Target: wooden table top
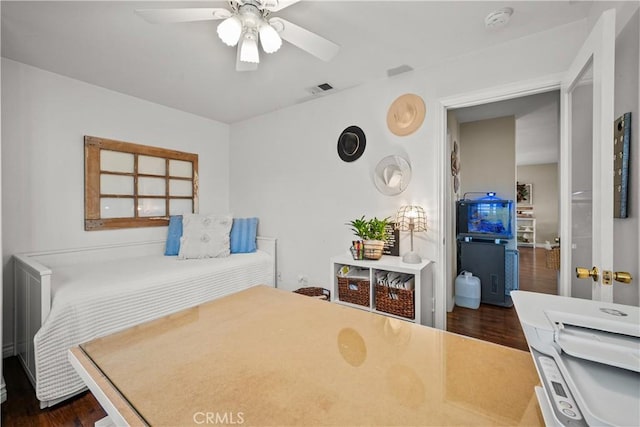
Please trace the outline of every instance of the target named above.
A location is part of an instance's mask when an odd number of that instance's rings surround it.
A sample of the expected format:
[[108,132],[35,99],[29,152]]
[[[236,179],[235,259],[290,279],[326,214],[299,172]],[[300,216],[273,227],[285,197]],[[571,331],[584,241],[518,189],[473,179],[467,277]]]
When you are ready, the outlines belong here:
[[82,345],[72,351],[84,366],[93,369],[92,378],[97,378],[102,389],[111,388],[111,400],[122,400],[115,405],[126,406],[124,417],[132,425],[143,423],[160,426],[216,424],[273,425],[544,425],[534,391],[539,380],[529,353],[493,344],[264,286],[258,286]]

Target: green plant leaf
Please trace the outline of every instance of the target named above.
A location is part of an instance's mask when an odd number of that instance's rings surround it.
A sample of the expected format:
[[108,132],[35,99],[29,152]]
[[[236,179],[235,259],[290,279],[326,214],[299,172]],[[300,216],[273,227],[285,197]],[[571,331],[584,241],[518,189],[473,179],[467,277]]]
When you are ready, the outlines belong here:
[[363,240],[376,240],[387,241],[388,237],[386,230],[390,220],[389,217],[379,219],[375,217],[369,220],[366,220],[364,215],[360,218],[356,219],[344,224],[352,227],[351,230],[355,235]]
[[361,218],[355,219],[345,224],[351,226],[351,230],[356,236],[361,238],[362,240],[366,240],[367,238],[369,227],[368,222],[363,215]]

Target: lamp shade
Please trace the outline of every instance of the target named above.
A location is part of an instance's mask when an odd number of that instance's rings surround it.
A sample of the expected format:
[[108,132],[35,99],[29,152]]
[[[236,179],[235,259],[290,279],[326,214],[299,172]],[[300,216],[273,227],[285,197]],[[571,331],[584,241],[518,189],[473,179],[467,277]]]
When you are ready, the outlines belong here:
[[426,215],[424,210],[422,207],[414,205],[408,205],[406,206],[402,206],[398,211],[396,218],[396,228],[401,231],[427,231],[426,220]]
[[257,38],[255,33],[247,31],[243,37],[240,48],[240,60],[246,62],[255,63],[259,63],[259,55],[257,42]]
[[220,23],[217,28],[217,33],[219,37],[226,45],[231,46],[236,46],[240,38],[242,31],[242,23],[237,15],[233,15]]
[[267,53],[273,53],[280,49],[282,45],[282,40],[278,33],[270,24],[265,22],[260,27],[259,32],[260,40],[263,50]]

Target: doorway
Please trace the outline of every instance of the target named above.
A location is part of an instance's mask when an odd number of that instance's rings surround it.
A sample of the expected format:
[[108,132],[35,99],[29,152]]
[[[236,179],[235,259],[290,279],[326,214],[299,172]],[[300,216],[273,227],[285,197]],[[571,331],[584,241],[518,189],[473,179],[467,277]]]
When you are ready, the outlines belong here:
[[[593,158],[606,159],[613,148],[612,131],[614,119],[629,111],[638,115],[638,8],[616,37],[614,21],[616,11],[608,10],[602,14],[568,71],[532,80],[513,83],[441,99],[436,112],[440,137],[438,146],[439,164],[439,237],[442,243],[439,247],[438,256],[441,261],[436,267],[437,274],[442,280],[442,286],[435,287],[435,326],[442,329],[446,328],[447,314],[453,307],[453,284],[455,277],[455,234],[452,216],[454,201],[449,167],[451,147],[447,133],[447,110],[483,104],[556,90],[562,87],[561,110],[561,194],[561,264],[559,295],[574,296],[572,278],[575,274],[573,254],[576,244],[572,236],[572,206],[581,204],[583,191],[576,191],[571,187],[572,173],[572,116],[572,90],[589,64],[599,69],[598,73],[594,72],[592,140],[600,150]],[[613,271],[618,270],[628,272],[634,277],[638,277],[638,215],[619,220],[613,220],[605,203],[600,203],[605,194],[607,200],[613,188],[611,181],[613,173],[608,162],[595,162],[591,166],[578,163],[580,167],[592,170],[597,179],[592,180],[598,191],[598,197],[593,196],[591,235],[601,239],[591,246],[591,251],[599,260],[587,263]],[[600,275],[585,283],[592,291],[588,298],[625,304],[639,305],[638,287],[612,283],[613,286],[603,286]],[[631,174],[631,180],[638,182],[637,168]],[[640,213],[637,197],[631,204]],[[615,70],[625,70],[614,76],[612,67],[615,62]],[[613,92],[613,81],[616,80],[614,101]],[[639,164],[635,150],[634,162]],[[615,43],[615,61],[613,55]],[[635,120],[634,129],[638,126]]]
[[[456,224],[455,201],[482,198],[489,191],[496,192],[500,199],[513,200],[511,224],[512,238],[502,240],[507,250],[518,254],[518,262],[515,267],[518,289],[557,295],[557,265],[553,262],[559,230],[559,180],[558,167],[560,131],[560,95],[558,89],[540,93],[466,107],[447,109],[447,126],[450,142],[454,147],[457,164],[454,179],[458,181],[452,188],[451,223]],[[484,297],[479,309],[455,305],[447,315],[447,330],[453,332],[525,350],[527,346],[514,308],[489,304]],[[453,279],[461,271],[458,245],[452,245],[457,267],[452,275]]]

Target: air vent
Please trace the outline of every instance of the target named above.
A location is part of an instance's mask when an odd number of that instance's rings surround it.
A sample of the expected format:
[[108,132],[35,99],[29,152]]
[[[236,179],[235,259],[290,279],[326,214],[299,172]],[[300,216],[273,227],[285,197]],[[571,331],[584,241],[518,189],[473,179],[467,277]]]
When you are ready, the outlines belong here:
[[404,64],[397,67],[390,69],[387,70],[387,76],[390,77],[407,72],[414,70],[411,66]]
[[316,86],[312,87],[308,89],[311,94],[315,95],[323,93],[331,90],[334,88],[328,83],[323,83]]

